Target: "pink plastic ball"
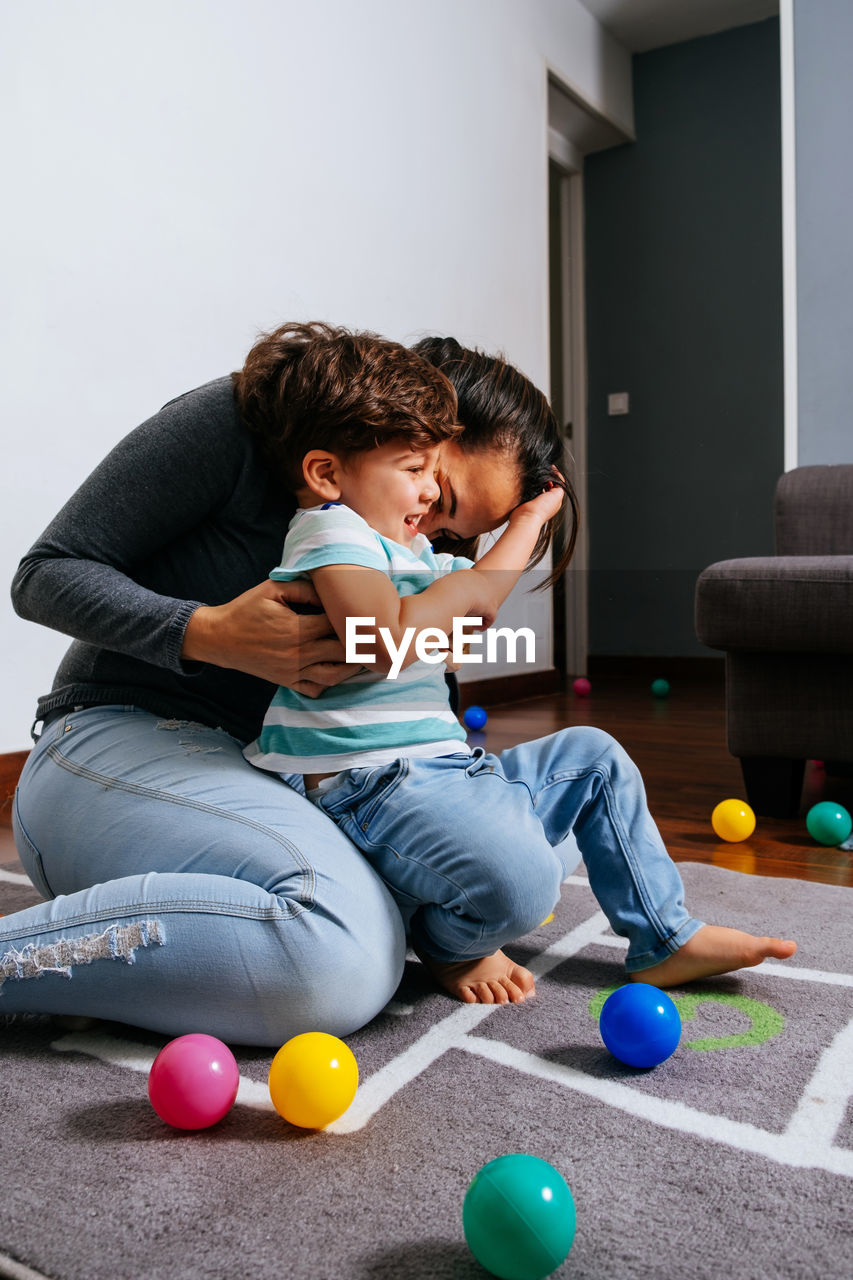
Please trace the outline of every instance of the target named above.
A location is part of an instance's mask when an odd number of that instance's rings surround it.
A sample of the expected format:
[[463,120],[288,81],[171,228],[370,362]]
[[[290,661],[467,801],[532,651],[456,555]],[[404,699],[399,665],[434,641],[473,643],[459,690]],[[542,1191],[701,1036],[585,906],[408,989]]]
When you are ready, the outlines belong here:
[[591,690],[591,682],[585,677],[577,677],[573,683],[573,690],[577,697],[589,697]]
[[148,1090],[150,1101],[158,1115],[168,1124],[178,1129],[200,1129],[212,1126],[224,1117],[234,1104],[239,1086],[239,1070],[231,1050],[217,1038],[194,1032],[172,1040],[157,1055],[149,1073]]

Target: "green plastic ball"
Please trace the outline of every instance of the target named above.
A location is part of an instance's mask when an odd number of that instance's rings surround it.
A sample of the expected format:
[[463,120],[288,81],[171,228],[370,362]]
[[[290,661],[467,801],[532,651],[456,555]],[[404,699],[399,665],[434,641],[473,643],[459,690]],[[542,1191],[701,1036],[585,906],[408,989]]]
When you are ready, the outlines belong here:
[[479,1263],[502,1280],[541,1280],[560,1266],[572,1246],[576,1224],[575,1206],[570,1189],[560,1173],[545,1160],[526,1154],[508,1154],[488,1162],[476,1174],[466,1193],[463,1206],[463,1229],[468,1246]]
[[667,697],[670,691],[670,684],[665,678],[656,678],[651,685],[651,693],[657,698],[663,698]]
[[836,846],[844,842],[853,830],[853,819],[848,811],[841,805],[828,801],[816,803],[809,811],[806,818],[807,829],[815,841],[826,846]]

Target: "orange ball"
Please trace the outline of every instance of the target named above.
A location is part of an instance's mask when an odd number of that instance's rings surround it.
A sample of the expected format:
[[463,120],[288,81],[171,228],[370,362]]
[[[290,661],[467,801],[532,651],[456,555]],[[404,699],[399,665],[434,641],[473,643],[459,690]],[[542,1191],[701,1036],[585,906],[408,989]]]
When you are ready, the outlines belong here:
[[720,802],[713,810],[711,820],[714,831],[720,839],[734,843],[747,839],[756,828],[756,818],[754,812],[746,802],[732,798]]

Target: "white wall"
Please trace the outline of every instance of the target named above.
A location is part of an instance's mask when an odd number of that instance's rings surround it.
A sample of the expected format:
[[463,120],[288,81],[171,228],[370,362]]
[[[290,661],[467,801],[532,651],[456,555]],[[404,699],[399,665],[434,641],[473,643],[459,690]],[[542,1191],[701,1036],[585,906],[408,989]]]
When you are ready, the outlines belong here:
[[[406,340],[437,330],[489,349],[500,349],[547,389],[547,66],[599,111],[631,131],[630,58],[574,0],[273,0],[8,0],[0,11],[0,115],[5,122],[3,221],[5,315],[0,343],[4,413],[0,555],[3,580],[58,507],[114,442],[173,395],[238,366],[258,331],[286,319],[323,318]],[[47,689],[66,640],[15,618],[4,594],[0,615],[3,659],[0,751],[25,748],[36,695]]]

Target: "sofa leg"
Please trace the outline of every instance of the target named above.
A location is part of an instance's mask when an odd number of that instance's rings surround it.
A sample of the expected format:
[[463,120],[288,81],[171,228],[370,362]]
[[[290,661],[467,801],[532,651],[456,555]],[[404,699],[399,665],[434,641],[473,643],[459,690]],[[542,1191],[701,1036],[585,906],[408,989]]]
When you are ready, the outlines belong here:
[[740,762],[749,804],[759,816],[782,818],[796,817],[799,813],[806,760],[774,757],[741,757]]

